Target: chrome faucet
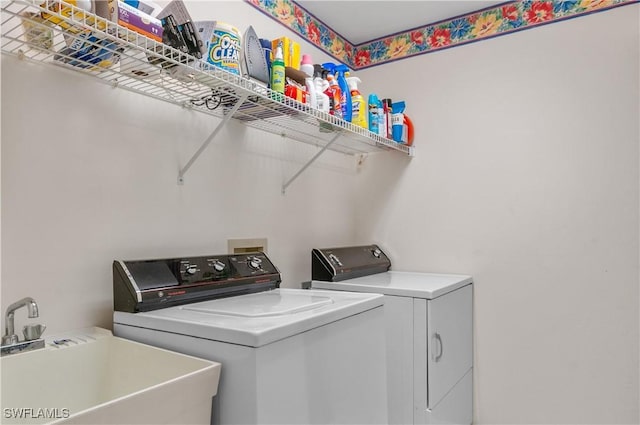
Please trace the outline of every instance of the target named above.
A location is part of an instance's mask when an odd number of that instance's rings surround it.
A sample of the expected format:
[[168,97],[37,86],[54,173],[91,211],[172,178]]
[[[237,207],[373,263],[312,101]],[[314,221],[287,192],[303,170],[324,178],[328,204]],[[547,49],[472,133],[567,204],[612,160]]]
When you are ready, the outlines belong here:
[[19,338],[17,334],[15,334],[14,321],[14,314],[16,310],[22,307],[27,307],[29,318],[37,318],[39,315],[37,303],[32,297],[26,297],[10,305],[7,309],[5,317],[6,323],[5,334],[2,338],[2,346],[7,345],[16,344],[19,342]]

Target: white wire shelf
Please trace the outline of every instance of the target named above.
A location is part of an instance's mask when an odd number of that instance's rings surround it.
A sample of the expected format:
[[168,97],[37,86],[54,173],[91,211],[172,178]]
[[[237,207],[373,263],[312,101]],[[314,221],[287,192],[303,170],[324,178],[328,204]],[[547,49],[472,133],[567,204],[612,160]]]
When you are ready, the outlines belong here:
[[[273,92],[257,82],[219,69],[180,51],[68,4],[52,0],[16,0],[2,3],[2,52],[23,59],[65,67],[89,75],[104,83],[224,119],[232,118],[254,128],[326,149],[352,155],[393,150],[413,157],[413,148],[379,136],[366,130]],[[79,54],[78,45],[83,47]],[[186,170],[182,169],[180,179]]]

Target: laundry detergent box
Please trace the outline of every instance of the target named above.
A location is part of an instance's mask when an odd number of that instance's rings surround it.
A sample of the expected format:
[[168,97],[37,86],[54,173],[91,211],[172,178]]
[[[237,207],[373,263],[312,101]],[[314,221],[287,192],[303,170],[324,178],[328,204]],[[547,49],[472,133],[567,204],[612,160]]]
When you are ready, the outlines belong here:
[[[162,24],[160,20],[120,0],[109,0],[107,1],[100,1],[96,2],[96,13],[100,16],[105,17],[111,21],[134,32],[150,38],[158,42],[162,42],[163,28]],[[129,41],[137,41],[134,35],[128,35],[119,34],[120,37]]]
[[296,42],[287,37],[280,37],[272,41],[272,52],[275,52],[279,44],[282,43],[283,59],[285,67],[290,67],[299,70],[301,58],[300,53],[300,45]]
[[[106,19],[95,18],[92,13],[96,12],[93,3],[89,1],[69,0],[50,0],[39,5],[42,10],[40,13],[44,24],[59,27],[69,34],[77,34],[85,32],[85,27],[79,23],[83,23],[98,30],[103,31],[107,28],[108,22],[108,16],[97,14],[101,17]],[[101,4],[103,0],[97,0],[96,3]]]
[[67,42],[67,46],[57,52],[53,60],[73,66],[98,72],[103,71],[118,63],[121,55],[125,49],[121,42],[108,38],[104,38],[100,33],[87,30],[65,40]]

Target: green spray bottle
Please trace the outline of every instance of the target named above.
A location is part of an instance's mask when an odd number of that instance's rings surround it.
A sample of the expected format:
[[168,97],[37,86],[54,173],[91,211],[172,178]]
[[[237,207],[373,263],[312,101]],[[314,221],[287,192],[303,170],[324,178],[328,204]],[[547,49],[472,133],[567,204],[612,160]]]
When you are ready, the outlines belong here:
[[280,42],[278,45],[271,67],[271,89],[274,93],[274,98],[278,100],[283,100],[285,88],[285,67],[283,57],[282,43]]

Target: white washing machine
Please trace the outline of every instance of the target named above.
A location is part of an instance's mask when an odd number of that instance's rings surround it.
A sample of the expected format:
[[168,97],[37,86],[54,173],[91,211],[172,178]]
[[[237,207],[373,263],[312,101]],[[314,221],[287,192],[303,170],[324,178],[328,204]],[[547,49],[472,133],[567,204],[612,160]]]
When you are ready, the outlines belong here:
[[228,424],[378,424],[387,422],[383,295],[279,288],[280,274],[263,253],[155,260],[114,262],[114,333],[121,337],[222,363],[218,395],[214,399],[212,423]]
[[312,254],[312,287],[318,289],[384,294],[385,300],[385,321],[387,346],[388,396],[389,424],[468,424],[472,423],[473,332],[472,309],[473,300],[472,277],[464,275],[456,275],[389,271],[391,264],[387,256],[375,245],[326,249],[313,249]]

